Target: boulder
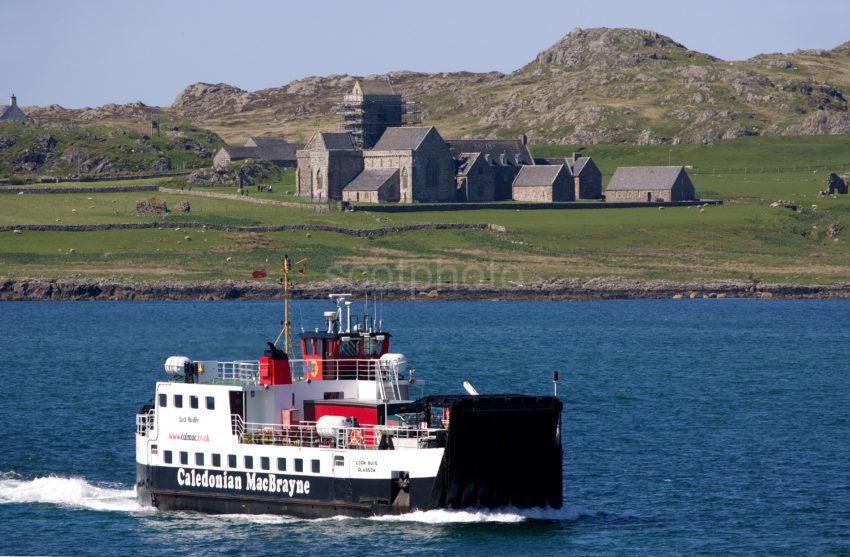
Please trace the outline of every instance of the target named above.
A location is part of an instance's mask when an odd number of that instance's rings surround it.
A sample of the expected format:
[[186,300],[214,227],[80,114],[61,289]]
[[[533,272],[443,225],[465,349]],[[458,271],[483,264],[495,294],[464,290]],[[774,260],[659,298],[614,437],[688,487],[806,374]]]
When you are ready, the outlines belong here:
[[175,211],[185,213],[189,213],[190,211],[190,205],[188,201],[187,200],[183,200],[183,201],[178,202],[175,207]]

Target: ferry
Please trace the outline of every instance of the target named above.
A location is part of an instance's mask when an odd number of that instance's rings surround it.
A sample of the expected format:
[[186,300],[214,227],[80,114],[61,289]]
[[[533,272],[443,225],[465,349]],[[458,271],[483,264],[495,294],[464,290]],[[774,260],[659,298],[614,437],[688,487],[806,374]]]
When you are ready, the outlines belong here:
[[[295,339],[289,331],[288,258],[284,260],[284,319],[280,333],[259,358],[234,361],[195,360],[183,355],[165,359],[166,379],[156,383],[154,398],[136,416],[136,492],[140,504],[160,509],[212,513],[280,514],[299,517],[366,516],[436,509],[562,507],[561,403],[557,397],[510,394],[480,394],[466,381],[464,394],[424,395],[424,383],[402,354],[391,351],[391,338],[377,315],[352,318],[350,294],[332,294],[319,328],[301,331]],[[292,344],[299,344],[300,358],[296,359]]]

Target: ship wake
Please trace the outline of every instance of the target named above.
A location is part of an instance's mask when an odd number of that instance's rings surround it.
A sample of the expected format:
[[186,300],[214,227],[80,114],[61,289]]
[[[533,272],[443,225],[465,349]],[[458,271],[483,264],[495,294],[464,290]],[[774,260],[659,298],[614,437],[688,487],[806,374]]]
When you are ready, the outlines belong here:
[[117,512],[140,512],[148,510],[137,503],[134,490],[114,487],[98,486],[80,478],[53,476],[38,477],[28,480],[14,473],[0,474],[0,504],[23,504],[32,503],[51,504],[70,508]]

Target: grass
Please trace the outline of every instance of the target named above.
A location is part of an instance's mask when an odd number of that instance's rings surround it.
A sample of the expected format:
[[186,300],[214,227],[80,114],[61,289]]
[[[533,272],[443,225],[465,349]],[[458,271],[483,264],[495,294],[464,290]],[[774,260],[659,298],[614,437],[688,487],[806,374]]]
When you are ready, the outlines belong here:
[[[326,232],[251,234],[204,230],[120,230],[82,233],[30,232],[0,235],[0,276],[29,277],[39,276],[145,280],[248,279],[253,268],[269,268],[272,281],[282,254],[308,259],[305,282],[331,278],[371,279],[410,282],[490,284],[501,286],[557,278],[585,280],[596,277],[617,276],[640,279],[662,278],[679,280],[732,279],[772,281],[804,284],[845,282],[850,268],[850,197],[820,198],[816,195],[825,182],[825,170],[776,173],[693,174],[699,195],[724,198],[724,205],[704,208],[557,210],[493,210],[409,213],[318,213],[307,210],[171,194],[119,193],[0,196],[0,224],[78,224],[161,220],[134,215],[136,201],[156,194],[171,206],[188,198],[192,213],[167,215],[167,220],[238,224],[324,224],[357,229],[430,222],[486,222],[505,226],[507,233],[474,230],[409,232],[368,239]],[[678,146],[700,165],[725,159],[730,166],[762,157],[765,164],[787,164],[798,159],[785,157],[792,146],[811,143],[823,146],[823,158],[811,157],[806,161],[826,166],[841,158],[847,137],[770,141],[769,149],[757,138],[719,146]],[[618,164],[640,164],[635,147],[593,146],[604,172]],[[271,198],[300,200],[284,193],[293,188],[291,171],[277,181]],[[797,212],[768,206],[777,198],[792,201],[800,208]],[[825,233],[830,224],[845,230],[835,239]],[[662,152],[657,148],[646,153],[647,163]],[[207,188],[234,194],[233,188]],[[753,153],[738,153],[751,147]]]

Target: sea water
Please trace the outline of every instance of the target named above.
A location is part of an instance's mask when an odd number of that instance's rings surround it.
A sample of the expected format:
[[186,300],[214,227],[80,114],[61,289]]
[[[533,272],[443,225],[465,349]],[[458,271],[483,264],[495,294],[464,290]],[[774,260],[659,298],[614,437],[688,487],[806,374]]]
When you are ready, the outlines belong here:
[[[307,554],[311,555],[684,554],[848,554],[850,544],[850,303],[837,301],[761,301],[730,299],[580,302],[387,302],[376,313],[393,335],[392,350],[405,353],[428,393],[459,393],[467,379],[482,393],[552,393],[552,370],[560,371],[558,393],[563,403],[564,509],[432,511],[366,519],[337,518],[309,520],[280,516],[208,515],[154,511],[137,506],[134,496],[134,413],[152,397],[155,381],[165,379],[162,364],[167,355],[184,354],[196,359],[257,358],[280,327],[282,305],[278,302],[152,302],[2,303],[0,314],[0,554],[110,555]],[[330,302],[295,302],[294,327],[316,327]],[[375,308],[354,304],[355,314],[375,314]]]

